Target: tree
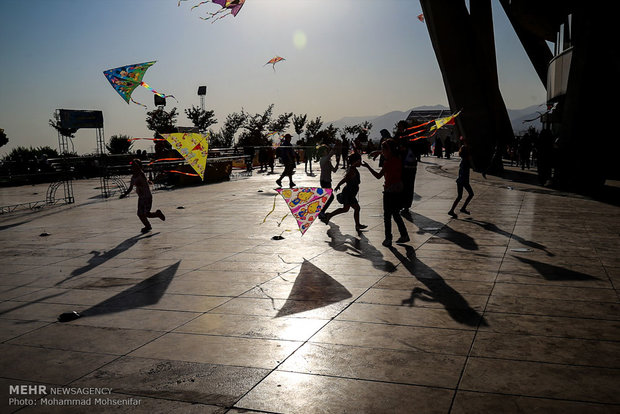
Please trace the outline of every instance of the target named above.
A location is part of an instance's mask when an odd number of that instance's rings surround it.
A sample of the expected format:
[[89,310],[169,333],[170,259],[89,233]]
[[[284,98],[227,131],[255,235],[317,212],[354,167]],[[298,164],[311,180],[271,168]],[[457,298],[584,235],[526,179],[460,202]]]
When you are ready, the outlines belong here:
[[35,148],[31,147],[27,148],[20,145],[19,147],[12,149],[10,153],[4,157],[4,161],[26,162],[30,160],[35,160],[40,159],[44,155],[49,158],[55,158],[59,156],[58,152],[54,149],[48,146],[44,146]]
[[350,134],[360,138],[361,141],[364,142],[368,139],[369,132],[372,128],[372,123],[368,121],[365,121],[360,124],[349,126],[345,126],[344,131],[346,134]]
[[228,115],[220,132],[216,134],[212,134],[211,145],[213,147],[218,147],[227,148],[232,147],[235,135],[245,122],[247,115],[242,109],[242,113],[233,113]]
[[271,124],[271,120],[274,104],[270,104],[268,108],[261,114],[256,114],[252,116],[247,116],[243,126],[242,126],[245,130],[240,137],[238,143],[241,146],[263,146],[269,144],[265,134],[267,127]]
[[194,126],[198,128],[201,133],[205,133],[209,127],[218,122],[215,118],[215,114],[213,110],[208,111],[198,107],[193,106],[189,109],[185,109],[185,113],[187,117],[191,120]]
[[110,154],[126,154],[130,151],[133,144],[128,135],[112,135],[106,147]]
[[[165,111],[163,107],[147,112],[146,124],[148,129],[154,131],[154,137],[157,138],[158,134],[171,133],[176,132],[176,118],[178,114],[175,106],[170,112]],[[155,141],[155,154],[161,154],[172,149],[172,147],[168,141]]]
[[276,120],[272,121],[269,126],[270,131],[280,133],[287,129],[290,124],[293,113],[291,112],[289,113],[285,113],[278,116]]
[[306,131],[305,135],[308,141],[308,142],[315,137],[322,127],[323,123],[320,116],[309,122],[306,126]]
[[330,143],[334,141],[339,130],[340,129],[336,127],[335,128],[331,122],[326,128],[320,131],[324,133],[324,137],[323,142],[328,142]]
[[303,114],[305,115],[294,115],[293,118],[293,123],[295,131],[298,136],[299,137],[303,131],[303,129],[306,123],[307,119],[307,114]]
[[158,108],[152,111],[147,112],[147,117],[146,121],[148,129],[153,131],[157,134],[168,133],[172,133],[176,132],[176,118],[178,115],[176,106],[169,113],[162,108]]
[[4,131],[4,129],[0,129],[0,147],[7,144],[9,140]]

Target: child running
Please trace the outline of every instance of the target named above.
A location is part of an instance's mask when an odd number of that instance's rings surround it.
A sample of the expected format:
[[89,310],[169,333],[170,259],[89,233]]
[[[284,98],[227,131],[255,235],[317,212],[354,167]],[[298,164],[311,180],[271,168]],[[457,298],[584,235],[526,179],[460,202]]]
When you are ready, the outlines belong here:
[[383,200],[385,239],[382,244],[387,247],[392,246],[392,227],[391,220],[393,218],[397,225],[401,237],[395,243],[407,243],[410,239],[406,227],[402,218],[399,213],[403,200],[403,190],[402,163],[398,155],[398,146],[395,141],[391,139],[387,139],[381,144],[384,161],[383,167],[377,172],[365,162],[362,164],[378,179],[384,177],[385,181],[384,185]]
[[459,155],[461,159],[459,168],[458,177],[456,181],[457,185],[457,196],[448,214],[454,218],[458,217],[454,210],[457,206],[458,202],[461,200],[464,188],[468,193],[468,195],[460,210],[462,212],[469,215],[471,213],[466,209],[474,194],[471,185],[469,184],[470,172],[470,160],[469,149],[467,145],[463,144],[459,150]]
[[348,161],[349,167],[343,179],[339,182],[334,191],[338,191],[342,184],[346,184],[342,192],[338,195],[337,199],[343,206],[330,213],[326,213],[321,219],[326,225],[331,218],[337,215],[348,212],[351,207],[354,209],[354,218],[357,232],[368,227],[360,223],[360,207],[356,197],[359,191],[359,186],[361,181],[359,172],[357,169],[361,164],[361,157],[359,153],[354,153],[349,156]]
[[151,213],[152,201],[152,195],[149,187],[149,183],[142,169],[142,165],[140,159],[134,159],[131,164],[133,174],[131,178],[130,185],[125,193],[121,194],[120,198],[124,198],[130,193],[134,186],[136,187],[136,192],[138,195],[138,204],[137,215],[145,227],[141,229],[141,233],[148,233],[152,228],[148,219],[149,218],[159,217],[163,221],[165,221],[165,217],[162,211],[158,209],[155,213]]

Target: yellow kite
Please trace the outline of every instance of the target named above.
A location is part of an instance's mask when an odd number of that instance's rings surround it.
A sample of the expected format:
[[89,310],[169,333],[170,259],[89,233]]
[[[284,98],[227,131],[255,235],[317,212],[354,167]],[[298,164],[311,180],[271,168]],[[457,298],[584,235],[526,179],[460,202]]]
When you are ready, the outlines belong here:
[[447,124],[451,124],[450,125],[454,124],[454,118],[455,118],[459,115],[461,111],[459,111],[455,114],[451,115],[447,117],[435,119],[435,125],[434,125],[429,129],[432,131],[440,128]]
[[208,137],[198,133],[173,133],[169,134],[161,134],[184,158],[196,172],[203,181],[208,151]]

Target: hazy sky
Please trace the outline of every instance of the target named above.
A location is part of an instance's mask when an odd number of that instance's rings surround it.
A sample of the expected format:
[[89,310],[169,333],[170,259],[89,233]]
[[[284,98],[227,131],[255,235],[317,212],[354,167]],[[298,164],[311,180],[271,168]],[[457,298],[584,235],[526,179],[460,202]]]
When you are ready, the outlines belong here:
[[[191,125],[182,110],[198,104],[197,86],[207,85],[206,109],[213,109],[220,122],[231,112],[261,113],[274,102],[274,116],[284,112],[308,114],[309,120],[321,115],[323,121],[333,121],[345,116],[372,116],[422,105],[447,104],[446,94],[426,26],[415,17],[421,13],[420,3],[414,0],[248,0],[236,17],[229,16],[213,23],[198,18],[219,9],[217,4],[205,4],[190,11],[199,0],[182,1],[180,7],[175,0],[0,0],[0,15],[4,18],[0,30],[0,55],[3,63],[0,81],[0,124],[11,141],[0,149],[0,157],[16,146],[58,146],[56,133],[47,123],[56,108],[103,110],[105,140],[116,133],[138,137],[153,137],[145,124],[146,110],[138,105],[125,103],[101,73],[106,69],[154,60],[158,62],[146,72],[144,80],[156,90],[177,97],[179,104],[169,97],[166,110],[176,106],[180,113],[178,125]],[[500,86],[508,108],[518,109],[545,102],[545,92],[500,6],[493,1]],[[73,142],[78,153],[95,152],[95,131],[80,130]],[[153,94],[140,86],[132,97],[153,109]],[[286,58],[274,68],[264,63],[276,55]],[[213,126],[216,131],[222,126],[221,122]]]

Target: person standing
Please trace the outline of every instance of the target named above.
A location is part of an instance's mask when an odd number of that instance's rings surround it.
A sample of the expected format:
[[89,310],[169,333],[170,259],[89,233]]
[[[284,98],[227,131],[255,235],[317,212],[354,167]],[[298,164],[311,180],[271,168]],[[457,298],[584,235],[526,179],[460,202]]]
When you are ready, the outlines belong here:
[[417,172],[417,155],[415,147],[415,143],[410,141],[406,132],[408,125],[406,121],[400,121],[397,125],[397,130],[395,136],[400,149],[402,168],[402,180],[403,184],[401,212],[406,218],[411,219],[411,209],[413,202],[415,186],[415,180]]
[[350,148],[350,144],[346,137],[346,136],[343,135],[342,139],[341,154],[343,162],[342,165],[342,169],[346,169],[347,167],[346,162],[348,158]]
[[470,166],[471,166],[469,149],[467,145],[463,144],[459,150],[459,155],[461,158],[457,180],[456,179],[457,187],[457,196],[448,214],[454,218],[458,217],[454,211],[462,197],[464,188],[468,193],[468,196],[462,206],[460,211],[466,214],[471,214],[467,209],[467,207],[474,195],[474,193],[469,182],[470,174]]
[[282,182],[281,181],[285,176],[289,178],[289,185],[291,188],[295,187],[292,176],[293,176],[296,163],[296,156],[290,141],[292,136],[289,134],[285,134],[283,138],[283,142],[278,149],[278,155],[280,159],[284,166],[284,170],[281,175],[279,179],[276,180],[276,184],[281,188]]
[[396,223],[401,237],[395,243],[407,243],[410,239],[406,227],[402,218],[399,213],[402,200],[403,189],[402,172],[402,163],[398,155],[398,147],[395,141],[391,139],[387,139],[381,144],[384,161],[382,168],[379,172],[375,171],[368,163],[364,162],[363,165],[378,179],[384,177],[385,181],[383,195],[383,213],[385,235],[385,239],[382,244],[387,247],[392,246],[392,218]]

